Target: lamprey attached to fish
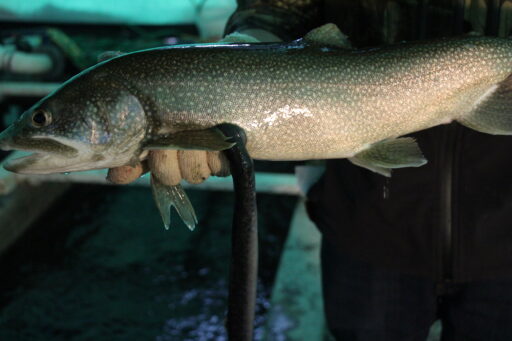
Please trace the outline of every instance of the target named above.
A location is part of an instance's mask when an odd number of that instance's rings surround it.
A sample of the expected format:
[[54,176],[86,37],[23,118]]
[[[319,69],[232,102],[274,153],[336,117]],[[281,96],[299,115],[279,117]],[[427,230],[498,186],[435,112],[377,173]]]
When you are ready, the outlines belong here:
[[[6,163],[5,168],[18,173],[47,173],[76,171],[134,164],[144,159],[149,151],[154,149],[203,150],[219,151],[231,147],[227,137],[214,127],[229,122],[243,129],[247,137],[246,148],[253,159],[274,160],[295,160],[347,158],[356,164],[387,176],[393,168],[422,166],[426,161],[414,139],[400,136],[455,120],[468,127],[488,134],[512,134],[512,40],[486,37],[471,37],[409,43],[364,50],[344,49],[343,35],[329,24],[313,31],[301,39],[287,43],[257,44],[248,43],[172,46],[124,54],[102,62],[70,79],[57,90],[34,105],[0,135],[0,146],[4,149],[27,150],[35,154]],[[196,217],[181,187],[168,188],[153,178],[153,189],[167,226],[169,205],[174,205],[189,227],[196,226]]]

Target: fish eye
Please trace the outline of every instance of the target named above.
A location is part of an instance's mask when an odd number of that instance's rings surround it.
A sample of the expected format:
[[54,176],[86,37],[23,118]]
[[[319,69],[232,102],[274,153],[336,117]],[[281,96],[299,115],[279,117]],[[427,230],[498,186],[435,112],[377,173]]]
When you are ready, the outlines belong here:
[[32,125],[37,128],[46,126],[50,124],[51,122],[51,114],[47,111],[41,109],[35,110],[32,116]]

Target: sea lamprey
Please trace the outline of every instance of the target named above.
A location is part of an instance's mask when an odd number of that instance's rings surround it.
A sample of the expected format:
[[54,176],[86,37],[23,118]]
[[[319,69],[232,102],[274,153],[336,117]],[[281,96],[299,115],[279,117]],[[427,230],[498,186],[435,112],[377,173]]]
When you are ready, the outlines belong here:
[[[57,90],[34,105],[0,135],[0,146],[4,149],[28,150],[35,154],[6,163],[6,169],[21,173],[53,173],[122,166],[143,160],[149,151],[160,149],[221,151],[233,145],[215,126],[225,123],[237,125],[245,131],[248,151],[253,158],[267,160],[295,160],[347,158],[356,164],[387,176],[393,168],[422,166],[426,161],[414,140],[403,135],[456,120],[467,127],[489,134],[510,134],[512,130],[512,109],[511,102],[512,40],[486,37],[472,37],[409,43],[364,50],[354,50],[340,46],[340,33],[329,26],[321,27],[293,43],[251,44],[184,45],[152,49],[122,55],[100,63],[70,79]],[[154,194],[165,217],[169,204],[175,204],[189,226],[195,226],[195,216],[180,186],[163,186],[153,176]]]

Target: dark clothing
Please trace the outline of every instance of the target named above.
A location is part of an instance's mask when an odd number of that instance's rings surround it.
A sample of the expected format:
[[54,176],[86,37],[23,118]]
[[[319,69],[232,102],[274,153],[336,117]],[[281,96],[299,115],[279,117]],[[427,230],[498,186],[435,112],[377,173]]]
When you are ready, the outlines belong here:
[[413,134],[429,163],[422,167],[395,170],[389,179],[361,168],[355,167],[347,161],[328,161],[326,175],[311,189],[308,206],[309,213],[327,239],[349,253],[361,259],[379,265],[429,277],[438,281],[449,281],[462,282],[488,278],[509,277],[512,272],[512,174],[508,166],[512,162],[506,158],[512,147],[512,136],[492,136],[473,131],[454,123]]
[[426,340],[430,327],[436,319],[436,309],[435,284],[433,280],[403,274],[398,272],[373,266],[368,263],[355,259],[340,250],[324,238],[321,254],[322,260],[322,278],[325,309],[328,327],[337,340],[348,341],[377,341]]
[[324,301],[328,326],[336,340],[349,341],[425,341],[431,325],[438,317],[442,323],[442,341],[512,341],[512,280],[488,281],[479,281],[454,285],[439,296],[436,282],[430,279],[413,276],[375,266],[363,261],[358,260],[342,252],[335,246],[324,240],[322,247],[322,266]]
[[[483,32],[482,22],[486,22],[486,10],[481,5],[466,9],[456,5],[461,1],[431,0],[427,1],[421,0],[238,0],[238,8],[229,20],[226,26],[226,32],[230,33],[236,30],[240,31],[249,28],[258,28],[270,31],[286,41],[302,37],[312,29],[329,22],[335,23],[345,35],[349,37],[353,45],[359,47],[374,46],[402,41],[454,35],[460,34],[464,31]],[[470,15],[467,23],[462,20],[466,12]]]
[[[319,225],[325,237],[347,253],[374,264],[428,277],[438,281],[459,282],[512,276],[512,173],[509,167],[512,162],[507,156],[512,147],[512,136],[492,136],[470,130],[455,123],[413,134],[418,140],[419,145],[429,163],[423,167],[395,170],[390,179],[353,165],[346,160],[328,160],[326,175],[310,191],[308,208],[313,221]],[[229,21],[228,30],[259,27],[278,34],[284,39],[298,38],[311,28],[327,20],[333,20],[358,47],[416,38],[446,35],[464,30],[463,18],[464,10],[447,1],[429,1],[430,6],[414,5],[414,1],[348,0],[331,1],[311,0],[242,0],[239,8]],[[464,29],[479,30],[477,26]]]
[[305,33],[321,24],[320,17],[320,12],[322,9],[322,0],[237,0],[238,7],[235,13],[231,17],[226,25],[225,31],[228,34],[234,31],[242,31],[246,29],[258,28],[266,30],[275,34],[285,41],[296,39],[304,35]]

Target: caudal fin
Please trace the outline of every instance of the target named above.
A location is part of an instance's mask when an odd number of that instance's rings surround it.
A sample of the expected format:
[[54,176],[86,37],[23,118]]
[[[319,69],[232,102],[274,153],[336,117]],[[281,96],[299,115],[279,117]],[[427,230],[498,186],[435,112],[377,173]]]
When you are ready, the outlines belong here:
[[502,82],[489,89],[475,105],[475,109],[467,116],[457,119],[458,122],[467,127],[481,132],[496,135],[512,135],[512,73]]

